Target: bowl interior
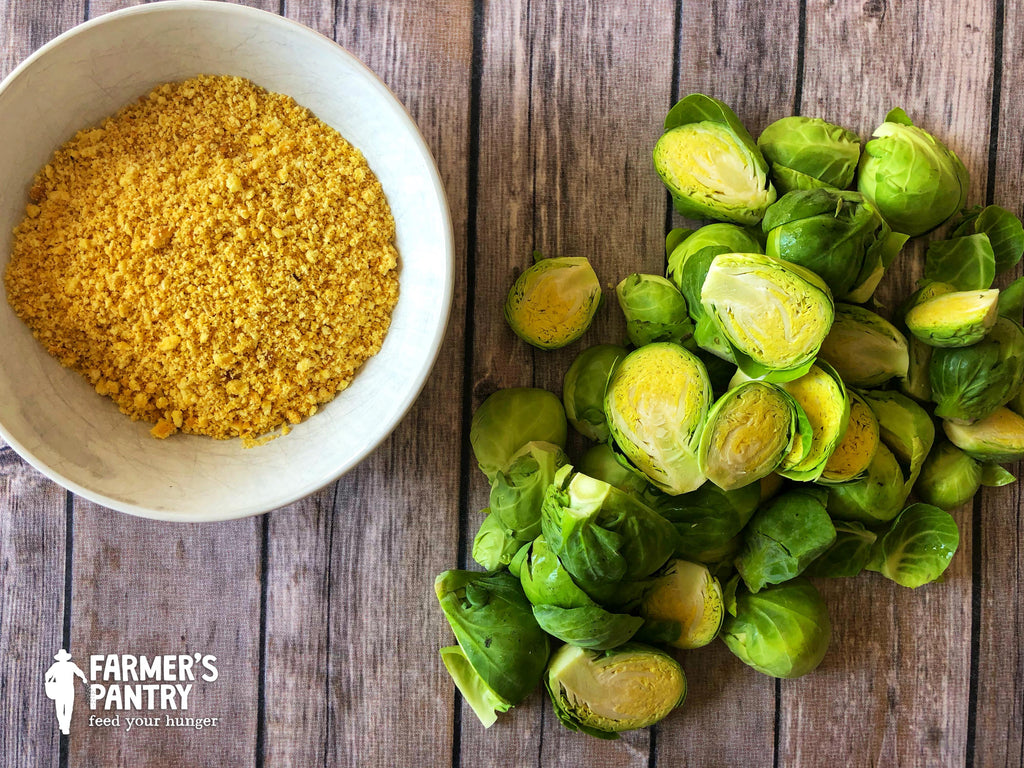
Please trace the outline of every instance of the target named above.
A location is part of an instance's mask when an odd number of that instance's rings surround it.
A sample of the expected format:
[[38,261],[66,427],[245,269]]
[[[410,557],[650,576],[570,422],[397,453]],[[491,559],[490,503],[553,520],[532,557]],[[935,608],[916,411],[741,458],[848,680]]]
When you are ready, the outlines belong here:
[[32,178],[64,141],[160,84],[200,74],[229,74],[245,77],[270,90],[290,95],[359,148],[380,180],[395,216],[400,264],[400,295],[382,351],[367,362],[346,390],[287,436],[248,450],[238,440],[222,441],[180,434],[162,442],[149,436],[150,423],[132,422],[108,399],[98,396],[81,376],[62,367],[42,349],[3,299],[0,310],[0,434],[33,465],[78,494],[121,511],[164,519],[197,520],[226,519],[271,510],[316,490],[356,464],[394,428],[417,395],[433,363],[444,332],[451,297],[452,257],[450,219],[435,165],[412,120],[386,87],[354,57],[309,29],[274,15],[227,4],[185,1],[147,5],[102,17],[67,33],[41,49],[13,73],[0,90],[0,272],[7,267],[13,229],[22,216]]

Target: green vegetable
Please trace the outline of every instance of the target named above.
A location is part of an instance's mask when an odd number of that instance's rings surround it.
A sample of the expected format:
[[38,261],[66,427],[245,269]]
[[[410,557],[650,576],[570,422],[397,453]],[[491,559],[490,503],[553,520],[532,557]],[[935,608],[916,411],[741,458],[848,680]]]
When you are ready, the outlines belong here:
[[767,675],[782,678],[796,678],[814,670],[824,657],[831,639],[831,625],[825,604],[816,588],[805,578],[799,577],[779,585],[768,587],[754,594],[742,589],[737,590],[733,601],[726,601],[728,614],[724,619],[721,635],[728,648],[744,663]]
[[863,571],[869,561],[877,536],[862,523],[854,521],[835,521],[836,538],[832,545],[807,568],[806,575],[814,577],[839,578],[854,577]]
[[922,501],[948,511],[961,506],[971,500],[981,485],[982,473],[982,465],[951,443],[943,441],[935,444],[924,463],[920,474],[914,488],[915,493]]
[[1018,277],[999,292],[997,310],[999,315],[1005,316],[1021,324],[1024,314],[1024,277]]
[[653,153],[654,167],[671,194],[677,211],[685,216],[698,219],[709,218],[741,224],[755,224],[777,195],[768,178],[767,163],[748,132],[731,109],[720,101],[701,94],[692,94],[679,101],[669,112],[664,123],[664,132],[656,144]]
[[893,522],[889,529],[876,541],[867,570],[875,571],[905,587],[915,588],[938,579],[947,568],[959,544],[959,533],[955,522],[949,514],[938,507],[923,503],[915,503],[906,508]]
[[847,304],[836,304],[834,321],[828,334],[821,346],[819,358],[831,364],[847,386],[861,388],[875,388],[894,378],[906,378],[909,364],[908,340],[896,327],[877,314],[859,306]]
[[935,428],[930,415],[919,404],[902,394],[894,391],[873,390],[860,393],[878,418],[880,433],[880,439],[892,451],[900,466],[904,481],[903,492],[905,497],[909,493],[934,442]]
[[767,236],[766,253],[809,269],[821,277],[838,300],[860,303],[870,298],[887,268],[897,256],[907,239],[906,235],[894,233],[875,208],[858,192],[829,189],[811,189],[787,193],[768,209],[762,222],[762,228]]
[[978,206],[966,212],[955,228],[953,233],[956,238],[975,234],[983,234],[987,236],[993,251],[996,273],[1002,273],[1016,266],[1024,253],[1024,226],[1019,218],[1009,211],[996,205],[982,207]]
[[811,487],[800,487],[777,496],[755,514],[743,532],[744,546],[735,562],[735,567],[752,593],[756,593],[769,584],[780,584],[797,576],[835,541],[836,532],[824,505],[828,491]]
[[440,649],[441,656],[453,680],[486,728],[495,722],[497,712],[504,712],[524,699],[540,683],[549,655],[549,640],[536,621],[518,580],[507,572],[489,574],[450,570],[439,574],[435,582],[435,591],[443,611],[456,636],[459,645]]
[[675,559],[670,561],[653,581],[642,601],[640,610],[646,621],[638,636],[648,641],[666,643],[676,648],[691,649],[708,645],[717,635],[725,615],[721,585],[705,565]]
[[842,440],[849,421],[850,399],[847,389],[834,369],[823,360],[809,368],[807,373],[795,380],[781,385],[789,392],[806,415],[812,430],[810,444],[795,445],[780,467],[779,474],[790,479],[800,481],[811,481],[819,479],[833,453]]
[[1024,459],[1024,417],[1004,407],[999,407],[986,417],[969,424],[960,424],[945,420],[942,425],[945,433],[951,442],[973,458],[983,462],[1009,463]]
[[757,145],[770,164],[772,180],[779,191],[785,193],[793,189],[809,189],[828,186],[844,189],[852,183],[860,155],[860,139],[856,134],[818,118],[791,116],[778,120],[766,127],[757,140]]
[[948,292],[933,296],[922,295],[922,299],[911,307],[905,317],[906,326],[916,338],[933,347],[949,348],[970,346],[980,341],[996,323],[998,306],[999,291],[995,289]]
[[828,514],[836,520],[857,521],[871,525],[891,520],[901,511],[906,498],[903,473],[900,465],[892,451],[884,443],[880,442],[864,476],[852,482],[830,487],[827,503]]
[[843,483],[858,479],[866,474],[880,443],[880,428],[876,417],[861,395],[851,391],[850,396],[850,415],[843,436],[827,461],[818,482],[825,484]]
[[564,449],[567,437],[567,427],[565,411],[559,398],[546,390],[534,388],[510,388],[496,391],[485,399],[473,414],[470,427],[470,443],[481,471],[493,482],[498,473],[507,469],[522,447],[531,442],[549,443]]
[[513,331],[526,342],[541,349],[553,349],[563,347],[581,337],[590,325],[602,298],[600,282],[588,260],[583,257],[542,258],[520,274],[511,287],[506,300],[504,311],[506,320]]
[[932,355],[929,367],[929,379],[935,405],[934,415],[943,419],[966,422],[985,418],[997,408],[1009,402],[1024,383],[1024,329],[1012,320],[1001,316],[985,337],[977,343],[968,347],[936,349]]
[[608,344],[599,344],[587,348],[577,356],[567,370],[563,379],[562,399],[568,421],[580,434],[591,440],[604,441],[608,439],[609,433],[604,408],[604,398],[608,379],[620,360],[628,354],[626,348]]
[[834,311],[830,291],[817,275],[802,267],[767,255],[731,253],[718,255],[712,261],[701,290],[701,301],[705,311],[714,321],[729,345],[740,369],[751,378],[763,377],[771,381],[788,381],[803,375],[810,367],[832,323]]
[[686,300],[675,285],[667,278],[657,275],[634,273],[621,281],[616,288],[617,299],[626,319],[627,334],[632,344],[637,347],[654,342],[670,341],[681,343],[693,335],[694,325],[688,313]]
[[619,460],[611,446],[607,443],[598,443],[591,447],[583,456],[577,467],[579,471],[586,475],[605,482],[627,493],[640,496],[650,487],[646,477],[634,468]]
[[924,275],[925,280],[943,282],[952,285],[959,291],[982,291],[991,287],[995,274],[995,255],[987,235],[982,233],[944,240],[937,240],[930,243],[926,252]]
[[903,110],[897,108],[890,112],[865,146],[858,170],[858,189],[871,201],[894,230],[914,237],[934,229],[962,208],[966,199],[970,176],[957,155],[929,133],[914,125]]
[[810,423],[791,395],[777,386],[760,380],[751,380],[740,384],[722,395],[713,405],[704,424],[698,450],[701,471],[716,485],[729,491],[749,484],[775,471],[792,449],[795,440],[809,441],[811,437]]
[[614,372],[608,386],[605,401],[605,411],[612,437],[623,454],[661,490],[675,494],[692,491],[706,480],[698,467],[697,450],[701,426],[711,405],[712,391],[706,368],[693,353],[673,343],[656,343],[643,346],[624,358]]
[[653,503],[654,509],[673,524],[678,535],[676,554],[681,558],[709,564],[716,563],[723,559],[722,552],[728,550],[730,543],[736,538],[755,512],[761,497],[759,484],[752,484],[730,491],[725,491],[711,483],[706,483],[697,490],[677,496],[661,495]]

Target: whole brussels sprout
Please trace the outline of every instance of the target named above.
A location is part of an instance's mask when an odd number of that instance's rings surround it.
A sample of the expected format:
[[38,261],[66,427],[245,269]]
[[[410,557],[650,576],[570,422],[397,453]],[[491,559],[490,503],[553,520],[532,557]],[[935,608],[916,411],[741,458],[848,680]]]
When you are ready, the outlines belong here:
[[865,570],[878,572],[902,586],[915,588],[938,579],[948,566],[959,545],[959,533],[956,523],[948,513],[937,507],[924,503],[915,503],[903,510],[886,532],[879,537],[874,546],[871,559]]
[[968,455],[982,462],[1009,463],[1024,459],[1024,417],[1005,407],[999,407],[986,417],[969,424],[961,424],[948,421],[943,422],[943,430],[950,441]]
[[819,357],[832,365],[847,386],[861,388],[878,387],[892,379],[906,377],[909,364],[909,352],[907,339],[896,327],[880,316],[860,306],[837,303],[835,307],[835,318],[830,330],[821,347]]
[[581,337],[590,325],[602,298],[600,282],[588,260],[583,257],[567,257],[543,258],[535,254],[539,260],[520,274],[509,290],[504,309],[505,318],[513,331],[526,342],[541,349],[554,349],[563,347]]
[[714,640],[722,624],[724,609],[721,585],[705,565],[673,558],[652,581],[639,608],[646,622],[636,637],[652,642],[662,642],[681,649],[691,649],[705,646]]
[[772,180],[779,192],[786,193],[795,189],[811,189],[827,186],[844,189],[852,184],[860,156],[860,138],[854,133],[819,118],[789,116],[776,121],[764,128],[756,143],[770,164]]
[[700,430],[711,404],[712,392],[706,368],[694,354],[674,343],[656,343],[642,346],[625,357],[615,370],[607,388],[605,410],[611,435],[618,447],[634,466],[645,474],[655,486],[668,493],[677,494],[697,489],[706,479],[700,471],[697,453]]
[[546,390],[535,388],[508,388],[499,390],[487,397],[474,413],[470,425],[470,444],[481,470],[492,483],[497,474],[505,470],[523,447],[530,442],[549,443],[564,449],[567,438],[567,424],[564,408],[558,397]]
[[718,255],[713,259],[701,290],[701,299],[705,312],[711,316],[732,349],[737,365],[747,376],[774,381],[789,381],[807,372],[830,328],[834,314],[833,302],[828,288],[817,275],[802,267],[767,255],[731,253]]
[[948,511],[963,505],[972,499],[982,484],[982,464],[951,443],[943,441],[935,444],[924,463],[920,474],[914,488],[915,493],[924,502]]
[[901,108],[891,110],[865,146],[858,170],[858,190],[871,201],[894,230],[913,237],[932,230],[952,216],[964,206],[969,184],[969,174],[959,157],[934,137],[915,125]]
[[856,576],[864,570],[870,559],[877,536],[861,522],[840,520],[834,522],[836,538],[832,545],[813,562],[805,571],[805,575],[813,577],[838,578],[847,578]]
[[552,655],[545,677],[545,685],[559,721],[568,729],[607,739],[616,739],[619,732],[647,727],[661,720],[682,704],[686,694],[686,677],[678,662],[666,653],[653,647],[638,643],[628,643],[618,648],[602,652],[565,645]]
[[497,720],[496,713],[506,711],[524,699],[539,683],[544,673],[550,650],[548,637],[539,626],[517,578],[505,571],[489,574],[465,571],[451,570],[439,574],[435,581],[435,591],[443,611],[458,641],[458,645],[440,649],[441,656],[456,685],[486,728]]
[[597,441],[608,440],[609,432],[604,410],[604,399],[607,383],[613,370],[628,352],[624,347],[607,344],[598,344],[583,350],[571,363],[563,378],[562,399],[568,421],[584,437]]
[[663,517],[672,523],[677,533],[676,554],[681,558],[713,565],[723,559],[722,552],[730,548],[730,542],[735,539],[753,515],[761,499],[760,484],[752,484],[730,491],[724,491],[712,483],[706,483],[694,491],[677,496],[661,495],[654,500],[652,506]]
[[897,256],[907,239],[906,235],[893,232],[875,208],[858,192],[829,189],[812,189],[786,193],[768,209],[762,222],[762,229],[767,236],[766,253],[811,270],[822,278],[837,300],[861,303],[870,298],[887,268]]
[[722,102],[701,94],[691,94],[678,102],[666,116],[663,133],[653,151],[654,167],[671,194],[677,211],[685,216],[698,219],[709,218],[741,224],[755,224],[777,195],[768,178],[768,166],[755,142],[732,110]]
[[826,606],[815,586],[803,576],[769,587],[755,594],[737,588],[733,601],[726,599],[727,614],[720,634],[728,648],[744,663],[769,676],[781,678],[796,678],[814,670],[825,656],[831,639],[831,624]]
[[903,493],[906,498],[918,476],[922,465],[934,442],[935,426],[929,413],[917,403],[899,392],[886,390],[862,391],[862,396],[875,414],[879,423],[880,439],[891,451],[899,463],[904,480]]
[[694,328],[687,309],[687,302],[675,285],[666,278],[659,275],[634,273],[621,281],[616,288],[616,295],[626,320],[626,330],[631,343],[637,347],[654,342],[669,341],[681,343],[692,336]]
[[906,327],[918,339],[932,347],[954,348],[970,346],[980,341],[995,324],[998,316],[999,291],[995,289],[984,290],[952,291],[942,293],[920,294],[907,312],[905,318]]
[[626,462],[620,461],[614,450],[609,443],[597,443],[587,450],[577,466],[578,470],[584,474],[607,483],[624,492],[638,496],[642,496],[650,487],[647,477]]

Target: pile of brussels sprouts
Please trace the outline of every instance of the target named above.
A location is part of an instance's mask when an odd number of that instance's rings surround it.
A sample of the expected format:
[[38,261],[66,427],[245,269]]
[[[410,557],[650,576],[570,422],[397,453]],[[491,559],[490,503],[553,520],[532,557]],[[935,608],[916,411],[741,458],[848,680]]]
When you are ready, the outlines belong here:
[[[1003,486],[1016,478],[1000,465],[1024,458],[1024,277],[995,290],[994,276],[1017,265],[1024,250],[1024,227],[1013,213],[995,206],[965,210],[969,174],[954,153],[895,109],[862,148],[859,136],[819,119],[787,117],[769,126],[755,142],[726,104],[696,93],[675,104],[654,150],[654,164],[682,215],[716,222],[667,234],[667,275],[630,274],[614,289],[625,319],[629,345],[600,344],[581,350],[565,374],[561,396],[536,388],[503,389],[486,398],[472,418],[470,440],[477,462],[491,483],[489,503],[471,552],[484,571],[446,571],[436,579],[436,593],[459,643],[441,651],[446,668],[485,726],[544,682],[558,719],[569,728],[605,738],[658,722],[684,700],[687,682],[675,653],[721,639],[740,660],[771,677],[802,676],[822,662],[832,634],[828,610],[810,577],[853,577],[866,569],[912,589],[941,578],[959,544],[958,527],[948,511],[968,502],[982,485]],[[511,286],[504,314],[516,334],[542,350],[562,347],[582,336],[603,297],[600,282],[587,258],[539,258]],[[919,289],[896,309],[873,304],[874,290],[909,238],[929,232],[952,220],[944,236],[929,243]],[[590,449],[571,461],[566,452],[569,424],[587,440]]]

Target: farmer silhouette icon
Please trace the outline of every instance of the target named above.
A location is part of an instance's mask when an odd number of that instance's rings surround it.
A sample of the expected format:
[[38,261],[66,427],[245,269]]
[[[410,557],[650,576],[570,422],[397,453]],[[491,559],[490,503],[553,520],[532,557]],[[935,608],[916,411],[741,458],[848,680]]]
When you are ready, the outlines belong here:
[[75,692],[74,679],[77,674],[86,685],[88,681],[83,671],[71,660],[72,655],[62,648],[53,658],[57,661],[49,667],[45,674],[45,690],[46,696],[54,701],[58,723],[62,734],[68,735],[74,704]]

